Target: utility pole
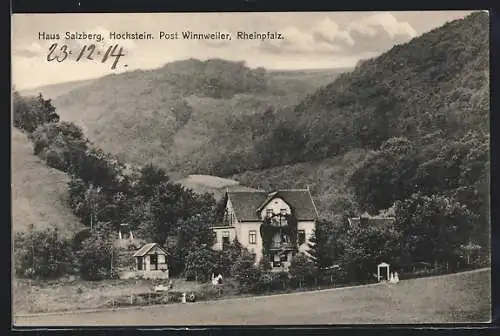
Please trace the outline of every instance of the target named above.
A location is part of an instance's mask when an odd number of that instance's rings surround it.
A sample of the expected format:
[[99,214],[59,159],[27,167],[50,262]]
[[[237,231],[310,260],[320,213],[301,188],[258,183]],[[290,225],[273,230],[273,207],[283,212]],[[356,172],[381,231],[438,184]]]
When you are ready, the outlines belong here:
[[30,277],[29,283],[30,289],[30,297],[29,301],[30,305],[30,311],[34,310],[33,309],[33,297],[32,282],[32,278],[30,278],[34,275],[35,271],[35,260],[34,262],[35,256],[34,242],[33,235],[33,231],[32,234],[31,245],[32,249],[32,271]]
[[114,254],[113,241],[114,240],[110,239],[111,251],[111,260],[110,271],[110,275],[113,276],[113,262]]

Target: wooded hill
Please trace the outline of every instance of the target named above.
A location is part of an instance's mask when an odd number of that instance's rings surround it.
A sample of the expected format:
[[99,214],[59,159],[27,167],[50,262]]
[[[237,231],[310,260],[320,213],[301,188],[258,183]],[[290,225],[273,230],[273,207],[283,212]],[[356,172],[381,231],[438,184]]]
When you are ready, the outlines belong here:
[[[71,85],[72,89],[67,92],[52,86],[40,89],[46,98],[53,98],[53,103],[63,120],[74,122],[81,126],[90,140],[127,162],[139,164],[149,161],[165,168],[173,175],[180,172],[182,176],[198,173],[212,174],[218,170],[219,162],[225,162],[225,157],[253,150],[254,139],[239,129],[258,128],[256,133],[267,132],[266,127],[256,122],[266,111],[294,105],[307,94],[332,81],[343,69],[299,71],[269,71],[262,68],[250,69],[242,62],[233,62],[216,59],[204,61],[190,59],[167,64],[162,68],[150,70],[141,70],[108,76],[78,85]],[[49,94],[62,93],[55,98]],[[248,125],[249,120],[256,125]]]
[[[358,194],[368,195],[375,189],[391,194],[392,186],[404,180],[415,185],[374,207],[379,209],[390,206],[390,202],[403,198],[414,192],[449,194],[467,188],[481,180],[480,193],[483,204],[483,218],[488,216],[489,180],[489,61],[488,13],[481,12],[446,24],[406,43],[395,47],[376,58],[362,62],[351,72],[344,73],[335,80],[304,99],[292,109],[284,110],[276,114],[276,121],[263,138],[255,146],[254,156],[247,160],[260,168],[231,175],[243,184],[257,188],[282,187],[302,187],[307,183],[318,200],[318,206],[325,216],[343,210],[362,211],[353,199],[356,192],[349,181],[356,170],[365,171],[366,179],[357,183],[367,186],[357,190]],[[379,164],[364,161],[368,152],[377,151],[385,141],[394,137],[405,137],[408,141],[416,160],[406,168],[381,159]],[[377,176],[372,172],[377,169],[387,172],[387,177]],[[471,180],[462,177],[474,171],[477,176]],[[229,171],[239,171],[228,164],[225,168]],[[469,199],[479,199],[473,191]],[[361,208],[370,208],[374,204],[365,204]],[[227,158],[227,162],[232,162],[235,158]],[[408,175],[395,177],[404,172]],[[390,162],[398,162],[394,157]]]
[[431,138],[458,139],[471,130],[489,133],[489,54],[488,13],[481,12],[446,24],[402,45],[398,45],[376,58],[362,62],[351,72],[344,73],[334,81],[304,99],[292,109],[277,114],[278,121],[266,140],[258,145],[262,168],[301,161],[318,160],[345,152],[352,148],[377,149],[383,141],[391,137],[404,136],[420,143]]

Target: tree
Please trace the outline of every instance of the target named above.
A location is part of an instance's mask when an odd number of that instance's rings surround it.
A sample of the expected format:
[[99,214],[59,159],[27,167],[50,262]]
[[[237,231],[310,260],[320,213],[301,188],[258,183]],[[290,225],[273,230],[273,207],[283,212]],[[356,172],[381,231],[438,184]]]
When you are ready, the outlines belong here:
[[392,138],[382,144],[379,151],[375,152],[364,161],[361,166],[356,169],[349,179],[349,183],[353,188],[357,202],[363,210],[373,214],[380,210],[391,207],[396,200],[404,199],[414,191],[413,178],[418,164],[416,160],[416,153],[413,144],[405,138]]
[[299,253],[294,256],[291,262],[291,264],[289,268],[289,272],[292,277],[298,281],[299,289],[304,284],[310,283],[316,274],[316,268],[313,261],[304,253]]
[[427,262],[454,267],[459,258],[458,252],[461,245],[467,245],[470,239],[475,216],[462,204],[449,197],[436,195],[426,196],[416,194],[403,201],[396,202],[395,209],[396,219],[395,226],[401,233],[401,254],[407,263],[416,262]]
[[243,250],[242,254],[239,256],[232,266],[231,273],[236,280],[238,281],[239,285],[239,290],[242,292],[252,292],[258,289],[260,279],[262,274],[262,270],[255,266],[255,255],[249,252],[250,251]]
[[88,141],[85,137],[81,128],[72,123],[66,122],[50,123],[38,126],[31,136],[34,148],[34,154],[45,160],[48,165],[52,167],[66,172],[73,171],[75,166],[79,165],[82,158],[87,149]]
[[222,274],[226,276],[230,275],[232,266],[239,257],[243,252],[244,247],[241,245],[237,239],[229,244],[221,251],[216,251],[216,260],[214,272],[218,274]]
[[109,194],[113,194],[120,191],[125,192],[129,188],[128,181],[124,172],[125,168],[124,164],[120,162],[107,153],[100,149],[93,147],[91,147],[82,155],[78,165],[74,165],[74,170],[70,172],[75,175],[86,183],[102,187],[105,192]]
[[365,227],[360,226],[350,229],[345,237],[344,250],[341,263],[344,270],[350,280],[366,280],[373,279],[372,275],[376,272],[377,265],[382,262],[389,262],[392,264],[399,264],[401,235],[396,229],[390,226],[379,227],[375,226],[367,226]]
[[186,257],[186,265],[185,274],[188,279],[192,277],[197,281],[205,282],[209,279],[215,267],[215,252],[211,248],[205,244],[200,245],[195,244],[191,248]]
[[52,104],[50,99],[46,100],[41,95],[30,97],[22,97],[16,90],[13,94],[13,123],[15,127],[26,131],[29,133],[33,132],[37,127],[46,123],[59,122],[59,115],[55,112],[55,108]]
[[16,233],[14,240],[15,272],[19,276],[33,278],[43,278],[41,279],[55,278],[72,271],[72,261],[71,245],[69,241],[61,237],[57,228],[49,228],[42,230],[35,230],[32,225],[28,232],[24,232]]
[[73,175],[69,183],[69,199],[71,208],[74,214],[81,219],[82,223],[88,226],[92,229],[99,222],[107,222],[112,221],[115,214],[115,208],[113,203],[110,198],[103,191],[102,187],[93,185],[93,184],[88,185],[82,180],[74,176]]
[[81,248],[76,253],[81,277],[86,280],[99,280],[112,278],[116,277],[118,257],[118,253],[114,246],[111,231],[103,224],[99,224],[91,236],[81,242]]
[[[143,225],[141,229],[149,235],[153,240],[161,245],[164,245],[168,236],[178,234],[178,230],[182,227],[184,222],[187,225],[186,230],[190,230],[189,228],[196,230],[204,229],[206,233],[209,224],[213,223],[215,201],[211,195],[207,194],[197,195],[190,189],[186,189],[179,184],[164,182],[155,187],[153,195],[148,200],[148,206],[151,213],[151,220],[147,222],[147,226]],[[207,237],[205,241],[210,240]]]
[[443,143],[441,141],[438,146],[430,146],[424,149],[420,155],[420,163],[415,173],[414,182],[414,192],[418,192],[425,195],[440,194],[460,187],[460,168],[463,159],[467,152],[467,146],[460,142],[454,141],[447,141]]
[[146,165],[141,168],[139,173],[140,175],[137,182],[134,187],[134,191],[135,195],[139,195],[147,198],[153,196],[156,187],[161,184],[169,182],[169,178],[163,168],[155,166],[155,165],[151,163]]
[[335,224],[327,221],[318,221],[308,244],[309,248],[308,253],[316,266],[321,270],[333,265],[337,261],[340,259],[343,251],[342,238],[343,233],[342,231],[342,227],[334,225]]
[[169,260],[173,274],[180,272],[186,268],[186,259],[189,252],[194,246],[202,246],[200,245],[213,246],[214,232],[210,228],[211,223],[209,214],[205,213],[206,214],[198,214],[184,219],[180,219],[178,223],[178,227],[172,231],[172,235],[176,233],[176,239],[174,251]]
[[476,132],[470,132],[462,140],[466,145],[469,150],[464,157],[461,163],[460,170],[460,186],[456,191],[454,198],[463,204],[477,216],[477,224],[475,225],[472,239],[482,246],[485,251],[489,250],[490,240],[490,169],[489,136]]

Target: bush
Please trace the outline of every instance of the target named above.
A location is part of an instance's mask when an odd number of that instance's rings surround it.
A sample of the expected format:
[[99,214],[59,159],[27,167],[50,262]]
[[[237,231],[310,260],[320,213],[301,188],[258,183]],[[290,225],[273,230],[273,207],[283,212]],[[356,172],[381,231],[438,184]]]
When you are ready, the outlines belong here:
[[215,260],[215,252],[211,248],[204,244],[200,246],[195,246],[187,255],[185,260],[186,266],[186,278],[204,282],[209,280],[211,275],[214,268]]
[[232,267],[231,272],[234,278],[238,281],[239,287],[239,291],[243,293],[249,293],[254,292],[259,289],[259,284],[261,277],[262,273],[261,269],[255,266],[255,256],[247,251],[245,249],[235,262]]
[[72,272],[73,259],[70,242],[60,236],[56,227],[38,231],[32,227],[27,233],[17,233],[14,239],[15,271],[18,276],[32,278],[41,278],[43,279],[56,278],[68,273]]
[[26,131],[30,133],[34,131],[38,126],[46,123],[57,122],[59,121],[59,115],[55,112],[55,108],[52,104],[50,99],[48,100],[43,99],[42,95],[26,97],[21,96],[18,92],[14,92],[13,97],[13,123],[15,127]]
[[100,280],[114,278],[118,277],[116,273],[117,269],[118,254],[113,245],[111,240],[105,237],[101,237],[96,234],[83,241],[81,250],[76,252],[81,277],[86,280]]
[[400,243],[402,256],[406,264],[417,262],[426,262],[432,264],[439,264],[454,268],[463,256],[461,252],[461,247],[470,243],[471,235],[473,231],[476,217],[464,205],[449,197],[437,195],[425,196],[416,194],[406,200],[396,202],[395,208],[396,214],[396,227],[401,233]]
[[312,260],[308,256],[303,253],[298,253],[300,254],[295,255],[293,259],[289,268],[290,275],[296,285],[300,288],[304,285],[312,284],[317,273],[317,270]]
[[45,157],[46,163],[49,167],[63,171],[67,170],[66,163],[62,154],[55,150],[51,149],[50,149],[45,153]]

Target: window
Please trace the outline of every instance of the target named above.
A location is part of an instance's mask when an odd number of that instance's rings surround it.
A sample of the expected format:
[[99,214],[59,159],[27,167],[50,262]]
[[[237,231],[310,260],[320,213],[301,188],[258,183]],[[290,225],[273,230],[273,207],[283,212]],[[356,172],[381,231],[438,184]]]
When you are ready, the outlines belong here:
[[156,254],[152,254],[151,256],[150,254],[150,270],[158,270],[158,256]]
[[282,215],[286,215],[287,213],[287,209],[280,209],[280,214]]
[[143,270],[143,257],[137,257],[137,268],[139,271]]
[[305,234],[305,230],[298,230],[298,238],[297,236],[299,246],[305,243],[306,239]]
[[285,254],[281,254],[280,257],[280,261],[283,262],[287,262],[288,260],[288,254],[284,253]]
[[230,244],[230,242],[229,231],[223,231],[222,234],[222,248],[224,249],[225,246]]
[[256,244],[256,239],[257,233],[256,235],[256,230],[250,230],[249,233],[249,244]]
[[267,209],[266,212],[267,217],[271,217],[273,214],[273,209]]
[[275,254],[273,260],[273,264],[272,262],[273,267],[281,267],[281,260],[280,256],[281,255]]

